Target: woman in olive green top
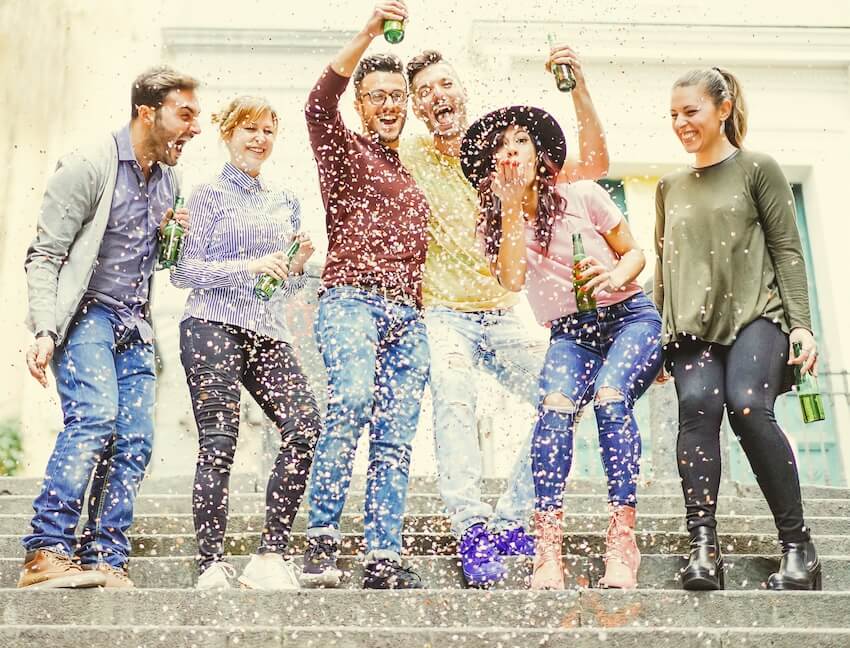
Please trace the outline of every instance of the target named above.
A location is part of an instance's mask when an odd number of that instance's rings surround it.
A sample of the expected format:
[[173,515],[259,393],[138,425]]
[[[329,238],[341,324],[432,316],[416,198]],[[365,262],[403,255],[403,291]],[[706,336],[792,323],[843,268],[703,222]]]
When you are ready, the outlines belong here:
[[[719,433],[724,406],[774,516],[783,550],[779,571],[769,576],[768,589],[821,589],[821,567],[804,520],[798,473],[791,447],[774,416],[774,399],[790,387],[791,366],[798,363],[803,371],[814,371],[818,351],[811,330],[805,265],[795,219],[794,200],[786,178],[771,156],[741,149],[746,129],[746,110],[739,83],[730,72],[715,68],[690,72],[674,83],[671,101],[672,128],[687,152],[694,154],[694,166],[665,176],[658,184],[656,234],[657,255],[655,301],[662,314],[666,361],[675,381],[679,405],[678,465],[683,487],[691,545],[690,560],[681,577],[685,589],[723,589],[723,563],[716,531],[716,505],[721,469]],[[803,352],[795,358],[792,343],[801,342]]]

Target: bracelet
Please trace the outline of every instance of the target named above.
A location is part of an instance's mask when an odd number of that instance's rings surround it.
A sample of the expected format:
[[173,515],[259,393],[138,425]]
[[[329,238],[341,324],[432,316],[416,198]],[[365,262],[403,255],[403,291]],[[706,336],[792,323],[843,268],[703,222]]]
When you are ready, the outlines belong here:
[[54,344],[58,341],[58,336],[55,332],[48,330],[40,330],[35,333],[34,337],[37,339],[43,337],[49,337],[53,340]]

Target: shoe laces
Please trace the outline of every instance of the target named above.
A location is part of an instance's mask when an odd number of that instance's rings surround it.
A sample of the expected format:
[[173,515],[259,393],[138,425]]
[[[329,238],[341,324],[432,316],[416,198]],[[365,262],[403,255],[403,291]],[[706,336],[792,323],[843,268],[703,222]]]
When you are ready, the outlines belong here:
[[266,561],[262,568],[269,571],[268,575],[275,578],[297,583],[298,581],[298,572],[296,566],[291,560],[281,557],[281,560]]
[[633,531],[625,522],[620,514],[615,514],[611,516],[606,533],[606,558],[617,558],[623,560],[626,558],[624,550],[625,546],[623,540],[626,540]]
[[225,575],[227,577],[231,579],[236,576],[236,569],[229,563],[223,561],[219,561],[214,563],[209,567],[207,571],[214,569],[218,569],[222,571]]
[[543,525],[541,537],[542,542],[538,544],[538,550],[541,556],[545,560],[558,560],[561,554],[560,537],[560,523],[554,516]]
[[391,562],[392,568],[396,574],[403,574],[412,579],[421,580],[421,578],[417,572],[410,567],[406,567],[399,563]]
[[496,549],[495,544],[490,533],[485,528],[481,527],[482,528],[474,530],[468,541],[469,545],[473,548],[474,554],[478,557],[484,556],[493,553]]
[[318,558],[322,557],[327,558],[333,558],[337,550],[336,544],[333,540],[322,537],[312,540],[309,546],[310,558]]
[[66,567],[70,569],[82,571],[82,568],[69,557],[61,553],[50,551],[46,551],[48,562],[54,565]]
[[112,566],[106,566],[105,570],[109,571],[112,575],[116,577],[123,582],[131,582],[127,573],[124,569]]

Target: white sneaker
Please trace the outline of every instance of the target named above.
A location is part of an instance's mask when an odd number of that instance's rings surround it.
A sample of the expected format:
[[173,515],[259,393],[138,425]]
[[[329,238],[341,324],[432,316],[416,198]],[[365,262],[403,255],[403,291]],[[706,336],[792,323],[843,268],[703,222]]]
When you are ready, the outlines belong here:
[[227,562],[221,561],[217,561],[205,570],[198,578],[196,589],[201,590],[231,589],[230,579],[234,578],[236,574],[235,568]]
[[295,566],[291,560],[284,559],[280,554],[272,553],[253,555],[238,580],[244,588],[262,590],[291,590],[300,589]]

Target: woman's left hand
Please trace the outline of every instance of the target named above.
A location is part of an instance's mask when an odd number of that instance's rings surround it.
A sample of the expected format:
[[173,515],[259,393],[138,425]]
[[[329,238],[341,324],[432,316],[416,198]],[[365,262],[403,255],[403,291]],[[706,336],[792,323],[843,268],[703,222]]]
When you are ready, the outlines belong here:
[[614,293],[622,287],[622,283],[616,273],[616,269],[610,270],[606,267],[597,259],[589,256],[582,260],[579,265],[579,280],[590,279],[583,287],[583,292],[591,292],[594,297],[598,296],[602,292]]
[[[817,344],[813,335],[808,329],[798,327],[792,330],[789,337],[789,359],[787,364],[792,365],[801,365],[800,370],[801,374],[812,373],[812,375],[817,375],[817,365],[818,355]],[[801,344],[801,351],[800,355],[795,357],[793,345],[798,342]]]
[[302,231],[295,234],[295,240],[298,240],[300,244],[299,249],[292,261],[289,269],[292,274],[301,274],[307,261],[314,252],[314,247],[308,233]]

